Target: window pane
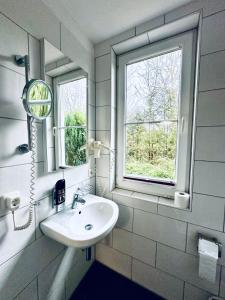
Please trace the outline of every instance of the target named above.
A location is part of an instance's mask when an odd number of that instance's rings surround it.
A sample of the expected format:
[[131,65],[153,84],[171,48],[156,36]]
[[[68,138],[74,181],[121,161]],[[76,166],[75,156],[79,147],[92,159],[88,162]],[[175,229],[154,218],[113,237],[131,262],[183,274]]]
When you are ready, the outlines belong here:
[[70,82],[59,85],[59,98],[61,111],[60,112],[60,122],[59,127],[61,128],[60,133],[60,144],[62,156],[61,163],[62,165],[71,166],[77,166],[86,163],[86,151],[80,147],[86,145],[87,133],[87,127],[86,129],[87,122],[86,118],[87,112],[87,78],[82,78]]
[[126,125],[126,153],[125,172],[125,176],[143,177],[146,179],[162,179],[171,181],[175,181],[176,177],[176,156],[177,140],[176,142],[177,134],[177,122],[164,122],[156,124],[150,124],[148,123],[144,124]]
[[180,86],[181,70],[182,50],[175,51],[134,63],[127,66],[126,101],[126,118],[125,122],[126,130],[126,147],[125,176],[142,177],[145,179],[163,180],[175,182],[176,178],[177,131],[178,121]]
[[87,80],[86,78],[83,78],[63,84],[59,85],[59,95],[61,103],[61,117],[62,115],[61,122],[61,126],[67,125],[66,124],[66,119],[71,117],[75,119],[76,119],[77,125],[84,125],[86,124],[86,120],[87,98]]
[[179,93],[180,89],[181,64],[182,50],[178,50],[131,64],[127,66],[127,76],[126,109],[126,122],[148,121],[169,120],[176,120],[177,118]]

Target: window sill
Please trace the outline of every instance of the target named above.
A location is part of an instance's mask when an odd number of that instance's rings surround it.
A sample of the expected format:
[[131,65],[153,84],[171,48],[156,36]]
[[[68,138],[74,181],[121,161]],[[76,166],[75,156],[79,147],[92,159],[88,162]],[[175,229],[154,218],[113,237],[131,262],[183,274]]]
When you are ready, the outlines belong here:
[[158,207],[156,206],[161,205],[169,207],[183,211],[190,211],[190,207],[186,209],[180,208],[174,205],[174,198],[167,198],[159,196],[141,193],[119,188],[114,188],[116,189],[112,190],[113,200],[114,200],[120,204],[131,207],[152,212],[156,212]]

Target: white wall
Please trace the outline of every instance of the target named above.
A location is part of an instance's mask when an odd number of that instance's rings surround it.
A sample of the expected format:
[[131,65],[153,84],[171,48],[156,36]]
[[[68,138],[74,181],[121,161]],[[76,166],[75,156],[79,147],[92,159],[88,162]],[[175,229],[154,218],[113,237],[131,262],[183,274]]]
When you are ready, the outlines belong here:
[[[197,102],[197,108],[196,145],[194,157],[194,187],[192,211],[186,211],[177,209],[164,199],[149,196],[143,201],[138,193],[119,190],[115,193],[110,193],[110,174],[111,168],[110,155],[106,152],[102,159],[97,161],[97,169],[96,188],[98,192],[102,192],[103,186],[107,186],[107,196],[117,202],[120,208],[120,214],[117,227],[110,236],[97,246],[96,256],[99,261],[138,283],[168,299],[176,299],[195,300],[206,299],[211,294],[219,295],[225,299],[225,239],[224,226],[225,186],[224,182],[225,176],[225,83],[225,0],[203,0],[193,2],[158,18],[131,29],[109,40],[103,42],[95,46],[96,68],[96,137],[109,145],[114,145],[113,130],[113,116],[115,109],[112,98],[113,88],[111,84],[112,75],[111,62],[114,58],[111,49],[111,45],[130,38],[136,35],[174,20],[197,10],[202,9],[203,14],[201,40],[200,75]],[[198,277],[197,236],[199,232],[215,237],[223,244],[222,258],[219,262],[216,283],[212,284]]]
[[[38,39],[45,37],[53,44],[68,55],[73,54],[70,58],[76,57],[78,62],[89,74],[93,80],[93,64],[92,49],[85,49],[76,37],[71,34],[49,11],[43,2],[36,1],[0,1],[0,133],[0,195],[16,190],[21,192],[22,204],[20,208],[15,214],[17,225],[27,222],[29,202],[30,164],[30,154],[19,154],[16,150],[16,146],[27,142],[27,135],[26,114],[20,99],[25,82],[24,69],[15,65],[13,55],[18,54],[23,55],[29,53],[30,57],[31,70],[30,74],[31,78],[40,78],[40,43]],[[39,228],[39,222],[56,211],[52,208],[51,190],[58,179],[65,178],[67,187],[67,204],[71,203],[73,194],[78,186],[89,183],[95,185],[95,178],[89,178],[88,170],[93,163],[91,159],[87,165],[68,170],[45,174],[44,167],[43,143],[42,138],[43,133],[42,122],[37,122],[37,156],[36,161],[37,177],[35,190],[36,200],[40,200],[40,206],[35,208],[34,220],[29,228],[23,231],[13,231],[12,214],[4,206],[0,206],[0,300],[7,300],[15,299],[19,300],[42,299],[68,299],[89,267],[91,263],[85,261],[84,255],[81,250],[68,249],[50,239],[43,236]],[[91,91],[89,104],[90,120],[89,124],[90,134],[95,134],[95,112],[94,91]]]

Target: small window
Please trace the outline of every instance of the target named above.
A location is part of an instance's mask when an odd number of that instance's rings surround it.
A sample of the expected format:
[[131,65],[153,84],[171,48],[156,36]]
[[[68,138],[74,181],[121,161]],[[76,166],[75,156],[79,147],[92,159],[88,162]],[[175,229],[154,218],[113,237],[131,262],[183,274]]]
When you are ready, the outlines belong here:
[[57,101],[56,105],[57,109],[56,115],[56,131],[57,161],[58,167],[71,167],[81,165],[87,162],[85,147],[87,140],[87,77],[82,70],[81,71],[73,72],[56,77],[54,83],[57,96]]
[[192,133],[192,124],[194,95],[193,91],[194,65],[194,30],[182,35],[165,40],[118,57],[118,145],[117,168],[117,187],[163,195],[172,196],[175,189],[189,191]]

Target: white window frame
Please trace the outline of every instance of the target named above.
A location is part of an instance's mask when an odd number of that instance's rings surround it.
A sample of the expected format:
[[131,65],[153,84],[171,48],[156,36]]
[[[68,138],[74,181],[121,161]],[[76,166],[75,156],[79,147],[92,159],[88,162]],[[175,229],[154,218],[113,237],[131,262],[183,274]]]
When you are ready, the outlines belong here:
[[[83,70],[80,70],[82,69],[70,72],[58,76],[53,79],[54,97],[55,101],[54,110],[54,124],[55,128],[54,132],[55,138],[55,145],[56,165],[56,169],[62,168],[66,168],[77,167],[75,166],[67,166],[65,163],[65,150],[64,135],[64,131],[60,129],[62,122],[62,117],[61,102],[59,96],[59,86],[66,83],[84,78],[86,78],[87,85],[86,88],[87,88],[86,95],[87,95],[86,100],[86,135],[88,139],[88,77],[87,73]],[[86,160],[86,165],[87,163],[87,158]]]
[[[135,191],[167,197],[173,197],[176,190],[189,192],[190,188],[191,159],[193,123],[194,109],[194,91],[195,71],[196,49],[196,43],[197,31],[196,29],[180,34],[174,37],[168,38],[130,52],[121,55],[117,57],[117,145],[116,178],[116,186],[120,188]],[[126,65],[172,51],[177,49],[182,49],[182,58],[181,81],[178,118],[178,130],[177,135],[178,139],[177,152],[177,180],[174,186],[151,182],[145,182],[124,177],[125,149],[125,114],[126,92]]]

